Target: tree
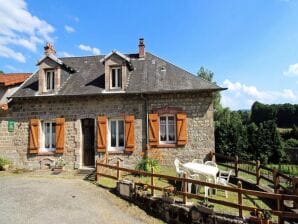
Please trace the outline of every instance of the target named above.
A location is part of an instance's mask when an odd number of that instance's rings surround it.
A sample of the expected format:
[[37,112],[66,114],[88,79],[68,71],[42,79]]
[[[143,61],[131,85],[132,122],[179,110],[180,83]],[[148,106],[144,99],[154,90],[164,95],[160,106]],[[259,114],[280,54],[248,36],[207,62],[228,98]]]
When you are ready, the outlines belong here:
[[220,153],[233,156],[236,155],[247,158],[246,154],[248,144],[246,128],[242,121],[241,116],[238,112],[232,111],[231,112],[228,108],[224,108],[216,113],[215,130],[215,143],[216,151]]
[[260,123],[257,134],[257,138],[256,149],[257,149],[256,158],[260,160],[264,163],[279,163],[283,160],[284,156],[284,151],[280,135],[277,129],[277,127],[275,121],[271,120],[267,121],[265,121],[261,123]]
[[5,73],[1,70],[0,69],[0,74],[4,74]]
[[[213,81],[214,73],[211,71],[207,69],[205,69],[202,65],[197,73],[197,74],[200,78],[209,82],[213,84],[215,84],[217,83]],[[221,100],[221,96],[219,92],[215,92],[214,95],[213,104],[215,112],[221,110],[222,108],[220,101]]]

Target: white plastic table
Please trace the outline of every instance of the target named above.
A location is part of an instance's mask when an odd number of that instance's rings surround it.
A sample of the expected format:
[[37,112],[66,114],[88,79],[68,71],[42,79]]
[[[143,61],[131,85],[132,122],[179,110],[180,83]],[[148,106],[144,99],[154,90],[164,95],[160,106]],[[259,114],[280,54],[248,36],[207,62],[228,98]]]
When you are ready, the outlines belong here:
[[196,173],[197,173],[209,176],[213,178],[215,184],[216,182],[217,174],[219,171],[220,170],[216,167],[203,164],[197,163],[188,162],[188,163],[183,164],[183,167],[190,171],[191,172],[195,174]]

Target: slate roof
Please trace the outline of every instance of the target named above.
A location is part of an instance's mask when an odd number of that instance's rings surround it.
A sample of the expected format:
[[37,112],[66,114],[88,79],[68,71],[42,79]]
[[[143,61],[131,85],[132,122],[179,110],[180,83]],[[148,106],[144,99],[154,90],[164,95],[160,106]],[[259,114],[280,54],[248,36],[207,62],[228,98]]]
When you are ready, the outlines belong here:
[[[196,76],[146,51],[146,55],[144,59],[139,59],[137,54],[126,54],[126,56],[130,58],[130,62],[133,66],[133,70],[129,72],[128,79],[128,83],[125,90],[125,94],[136,93],[151,94],[155,93],[174,92],[205,91],[217,91],[225,89],[201,79]],[[69,96],[72,95],[83,95],[106,94],[105,88],[104,65],[101,61],[106,55],[100,55],[98,56],[74,57],[62,58],[58,58],[66,65],[74,69],[76,71],[69,75],[68,79],[62,85],[59,91],[55,95]],[[30,97],[38,95],[38,74],[36,71],[12,97]]]
[[31,74],[32,73],[8,73],[6,74],[0,74],[0,85],[8,86],[12,86],[14,85],[23,83]]

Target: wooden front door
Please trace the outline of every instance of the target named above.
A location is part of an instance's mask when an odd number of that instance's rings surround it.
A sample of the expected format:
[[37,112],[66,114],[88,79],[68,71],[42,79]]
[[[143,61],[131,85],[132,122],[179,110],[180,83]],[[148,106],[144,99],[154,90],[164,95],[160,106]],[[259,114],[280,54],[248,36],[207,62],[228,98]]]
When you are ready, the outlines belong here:
[[94,144],[95,146],[94,137],[94,131],[95,133],[94,124],[95,123],[94,119],[90,119],[88,118],[86,119],[82,119],[82,132],[83,158],[83,166],[94,166],[95,164],[95,149]]

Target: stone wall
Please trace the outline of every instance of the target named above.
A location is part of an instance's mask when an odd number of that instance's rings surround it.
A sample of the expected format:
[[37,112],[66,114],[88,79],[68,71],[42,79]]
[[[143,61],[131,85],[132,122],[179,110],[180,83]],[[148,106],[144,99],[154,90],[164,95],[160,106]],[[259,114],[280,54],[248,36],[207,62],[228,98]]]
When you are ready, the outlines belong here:
[[[105,115],[109,117],[122,117],[127,114],[135,114],[135,127],[136,149],[131,155],[119,154],[108,155],[111,157],[115,156],[124,158],[124,166],[132,167],[138,162],[143,151],[146,147],[146,120],[145,101],[140,96],[134,95],[104,95],[106,96],[72,97],[37,97],[34,99],[15,99],[10,105],[10,113],[0,119],[0,156],[3,155],[12,159],[15,165],[34,169],[40,167],[40,160],[48,158],[55,159],[55,156],[43,155],[28,155],[29,129],[29,121],[31,118],[48,119],[53,119],[57,117],[65,117],[65,145],[63,157],[66,160],[68,169],[81,168],[82,149],[81,134],[81,119],[88,118],[95,118],[99,115]],[[162,155],[162,163],[165,165],[172,165],[175,156],[183,161],[188,161],[194,158],[204,158],[207,153],[214,149],[214,133],[213,116],[212,97],[210,93],[198,93],[196,94],[171,94],[157,95],[148,97],[148,108],[150,112],[156,108],[169,107],[180,107],[187,113],[188,137],[188,142],[186,146],[177,148],[157,148]],[[15,120],[15,127],[14,132],[7,132],[7,124],[9,119]]]

